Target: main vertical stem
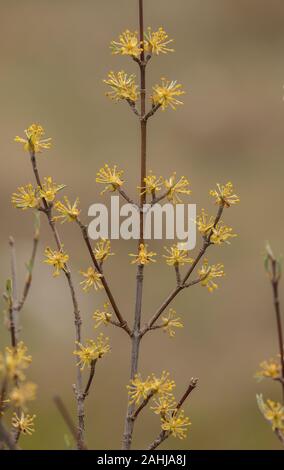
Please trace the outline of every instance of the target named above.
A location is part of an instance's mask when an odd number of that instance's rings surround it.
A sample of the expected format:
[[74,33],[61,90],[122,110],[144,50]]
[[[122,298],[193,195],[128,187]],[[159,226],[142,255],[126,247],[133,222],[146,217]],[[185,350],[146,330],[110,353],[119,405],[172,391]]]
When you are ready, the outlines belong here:
[[283,337],[283,333],[281,315],[279,299],[279,295],[278,291],[279,281],[277,274],[277,269],[276,260],[272,260],[272,271],[273,275],[272,284],[274,303],[275,311],[276,315],[277,331],[278,335],[279,349],[280,356],[282,387],[282,401],[284,405],[284,352]]
[[[140,329],[141,323],[142,299],[143,287],[144,266],[140,264],[137,268],[136,283],[136,292],[135,313],[132,337],[131,367],[130,378],[132,380],[138,372],[138,364],[141,335]],[[143,119],[146,112],[146,67],[143,46],[140,57],[140,86],[141,108],[140,133],[141,137],[140,164],[140,183],[142,189],[145,185],[146,169],[147,143],[147,121]],[[129,403],[126,416],[123,440],[123,450],[130,450],[132,442],[132,438],[134,427],[134,421],[132,417],[134,411],[135,405]],[[139,0],[139,32],[141,45],[143,45],[144,37],[144,21],[143,0]],[[140,211],[140,236],[139,245],[144,242],[144,216],[143,211]],[[146,203],[146,194],[142,194],[140,197],[140,208],[142,209],[144,204]]]

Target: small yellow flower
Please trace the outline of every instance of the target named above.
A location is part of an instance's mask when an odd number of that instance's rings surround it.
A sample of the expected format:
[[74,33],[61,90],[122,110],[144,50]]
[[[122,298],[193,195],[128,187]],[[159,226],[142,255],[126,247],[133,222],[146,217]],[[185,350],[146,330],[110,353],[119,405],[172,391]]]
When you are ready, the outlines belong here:
[[45,177],[44,179],[44,183],[42,184],[42,188],[39,188],[39,193],[40,197],[45,199],[48,202],[53,202],[55,198],[57,193],[66,187],[66,185],[60,184],[62,185],[58,185],[53,182],[52,177]]
[[169,412],[167,416],[163,418],[162,419],[162,430],[169,432],[172,435],[180,439],[184,439],[186,436],[188,429],[187,429],[191,424],[189,418],[184,416],[184,412],[182,410],[178,415],[170,413]]
[[262,370],[258,371],[255,376],[258,378],[270,378],[275,379],[281,376],[281,369],[279,361],[275,359],[271,358],[270,360],[261,362],[260,366]]
[[81,273],[85,278],[86,279],[79,283],[83,286],[83,291],[88,292],[92,287],[96,290],[101,289],[103,288],[102,281],[101,283],[102,274],[98,273],[93,267],[89,267],[86,272],[80,271],[80,275]]
[[144,382],[142,379],[140,374],[136,374],[133,380],[131,380],[130,385],[127,385],[128,392],[129,398],[130,403],[134,403],[137,405],[148,396],[149,391],[151,390],[150,377],[148,377]]
[[265,403],[262,396],[263,395],[257,395],[257,400],[259,408],[264,417],[270,422],[273,432],[277,429],[284,431],[284,407],[281,403],[275,402],[268,399]]
[[122,186],[123,184],[122,176],[124,172],[123,170],[118,170],[117,166],[116,165],[112,168],[109,167],[109,165],[105,164],[105,166],[101,168],[97,174],[96,178],[96,182],[102,184],[106,185],[105,189],[103,190],[101,194],[102,194],[107,191],[111,191],[112,192],[116,191],[117,188]]
[[114,253],[111,253],[111,244],[109,240],[102,239],[101,241],[97,242],[97,243],[94,250],[94,254],[97,261],[102,262],[106,260],[107,260],[108,257],[114,255]]
[[230,244],[229,239],[237,237],[237,235],[232,233],[232,228],[223,224],[224,223],[220,222],[216,226],[212,228],[212,234],[210,238],[211,243],[218,245],[220,245],[225,242],[225,243]]
[[109,304],[105,302],[104,307],[105,310],[101,311],[100,310],[96,310],[93,315],[93,319],[95,320],[95,329],[99,327],[103,324],[103,325],[108,326],[112,317],[112,315],[108,310]]
[[12,203],[15,207],[24,210],[28,210],[26,209],[31,208],[33,209],[38,207],[40,202],[39,198],[38,198],[36,190],[33,188],[32,184],[28,184],[28,185],[20,187],[17,188],[18,192],[19,193],[13,193],[12,196]]
[[179,317],[176,316],[176,312],[175,310],[171,308],[167,316],[163,316],[162,319],[164,325],[163,327],[163,331],[169,334],[170,337],[174,337],[176,332],[174,328],[183,328],[184,326]]
[[22,341],[18,343],[17,348],[6,347],[4,356],[1,352],[0,355],[0,371],[3,375],[7,375],[11,379],[17,379],[22,381],[25,379],[24,370],[27,369],[32,361],[32,357],[29,355],[27,355],[27,348]]
[[15,407],[25,408],[26,402],[29,401],[35,400],[36,396],[37,385],[31,382],[28,382],[21,384],[17,387],[14,387],[10,393],[10,399],[12,403],[13,403]]
[[75,221],[78,217],[80,213],[80,209],[78,207],[79,201],[78,197],[75,201],[73,205],[72,205],[69,200],[65,195],[64,200],[65,203],[58,201],[56,202],[54,208],[58,211],[60,215],[54,217],[53,220],[57,220],[62,219],[61,222],[62,223]]
[[164,184],[167,191],[167,196],[168,200],[174,204],[181,203],[182,201],[179,196],[181,194],[189,195],[191,194],[191,190],[189,188],[189,181],[183,176],[176,182],[175,183],[176,177],[176,173],[173,173],[173,174],[169,179],[164,181]]
[[197,220],[196,223],[199,231],[202,235],[206,237],[211,230],[214,227],[215,219],[212,215],[208,220],[208,215],[206,214],[204,209],[202,209],[201,214],[202,215],[197,216]]
[[141,45],[139,40],[137,31],[133,32],[127,30],[119,36],[119,41],[112,41],[110,47],[114,55],[128,55],[134,57],[138,57],[142,51]]
[[165,54],[169,52],[174,52],[174,49],[171,49],[167,46],[174,41],[172,39],[168,39],[168,35],[167,34],[161,26],[158,30],[159,31],[152,31],[150,26],[145,34],[145,41],[144,45],[145,51],[149,53],[149,54],[153,54],[160,55],[158,54],[163,53]]
[[44,260],[44,262],[54,267],[55,269],[53,276],[56,277],[60,275],[60,270],[65,270],[66,266],[66,262],[67,263],[69,259],[69,255],[66,253],[62,251],[51,250],[48,246],[45,250],[45,255],[47,259]]
[[203,287],[207,287],[208,291],[212,292],[219,287],[218,286],[214,281],[213,279],[225,276],[224,270],[224,266],[222,264],[218,264],[209,266],[208,264],[208,260],[205,259],[201,269],[197,270],[201,280],[201,284]]
[[170,374],[168,372],[164,371],[163,372],[160,378],[156,377],[153,373],[150,377],[149,386],[150,384],[150,391],[158,394],[162,396],[165,396],[172,395],[172,391],[176,386],[175,382],[169,378]]
[[31,416],[28,414],[26,415],[22,412],[20,417],[18,417],[17,412],[13,414],[12,422],[12,426],[17,429],[22,433],[28,435],[30,435],[35,431],[34,426],[34,420],[36,416],[36,415]]
[[138,189],[142,190],[140,192],[141,195],[147,194],[151,195],[155,197],[156,192],[160,191],[163,183],[163,179],[162,176],[158,177],[152,174],[152,172],[149,172],[149,175],[144,178],[144,183],[146,184],[142,187],[138,187]]
[[174,244],[173,246],[169,248],[165,247],[164,248],[168,254],[169,255],[164,255],[162,256],[166,259],[166,263],[170,266],[173,266],[178,265],[182,266],[187,263],[191,263],[194,261],[192,258],[188,257],[188,250],[181,248],[180,248],[178,244]]
[[147,265],[151,263],[152,262],[156,262],[156,260],[151,258],[153,258],[157,254],[155,252],[149,251],[148,250],[148,245],[141,243],[139,246],[139,253],[137,254],[129,254],[129,256],[134,257],[136,258],[131,262],[131,264],[135,264],[136,263],[142,265]]
[[109,338],[105,337],[102,333],[98,336],[96,341],[91,340],[87,340],[86,346],[82,345],[81,343],[77,342],[75,343],[78,345],[79,349],[73,352],[74,355],[78,356],[79,360],[77,364],[83,370],[86,366],[90,367],[93,362],[101,358],[110,351]]
[[137,102],[139,95],[138,86],[135,82],[136,77],[134,74],[128,75],[123,71],[121,71],[116,74],[113,72],[108,73],[108,79],[103,82],[110,86],[112,91],[108,92],[106,95],[111,99],[117,101],[124,100],[128,100],[132,102]]
[[221,205],[223,205],[228,208],[232,205],[236,204],[241,201],[240,200],[239,198],[236,194],[232,194],[234,193],[233,184],[230,182],[226,183],[228,184],[223,185],[217,184],[217,190],[210,190],[209,194],[215,199],[216,204]]
[[159,415],[164,416],[168,413],[173,413],[173,410],[174,412],[176,406],[176,402],[174,396],[170,395],[166,396],[163,396],[159,397],[155,400],[153,405],[151,408],[154,412],[155,414]]
[[153,88],[152,100],[154,105],[160,105],[163,111],[169,107],[175,110],[177,105],[183,104],[183,102],[176,98],[186,94],[182,89],[182,85],[177,83],[177,81],[169,81],[162,77],[162,83],[159,85],[155,85]]
[[24,131],[27,138],[21,138],[23,137],[16,136],[14,140],[15,142],[20,143],[24,145],[24,150],[33,153],[37,153],[47,149],[50,149],[51,145],[51,138],[46,139],[42,139],[45,133],[45,132],[42,126],[37,124],[32,124],[29,128]]

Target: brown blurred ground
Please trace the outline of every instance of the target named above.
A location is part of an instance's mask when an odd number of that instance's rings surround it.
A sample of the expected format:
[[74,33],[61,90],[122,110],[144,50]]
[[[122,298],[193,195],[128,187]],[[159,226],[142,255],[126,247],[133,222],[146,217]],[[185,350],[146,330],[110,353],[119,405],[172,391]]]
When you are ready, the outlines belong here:
[[[159,332],[145,339],[141,352],[141,371],[145,373],[167,369],[177,381],[180,394],[192,375],[200,378],[199,387],[186,407],[193,423],[189,439],[183,442],[170,440],[166,443],[167,448],[220,449],[277,449],[278,443],[256,408],[255,394],[261,390],[270,398],[280,398],[277,385],[257,384],[253,377],[259,361],[276,353],[275,327],[269,287],[263,271],[262,252],[265,240],[269,238],[276,251],[283,250],[283,171],[284,139],[283,132],[284,104],[282,100],[284,76],[284,5],[282,0],[197,0],[173,2],[169,0],[145,1],[147,24],[157,27],[163,25],[175,41],[176,54],[155,59],[149,68],[149,84],[153,84],[162,76],[180,80],[187,91],[184,107],[175,112],[165,112],[151,122],[149,134],[149,167],[158,173],[168,174],[174,169],[189,176],[193,190],[192,201],[212,210],[207,191],[217,182],[232,179],[242,200],[242,204],[225,214],[239,236],[231,246],[212,250],[210,260],[225,262],[227,276],[213,296],[198,287],[179,296],[173,307],[184,316],[185,327],[172,342]],[[53,150],[39,157],[42,174],[55,176],[57,181],[67,183],[70,197],[79,195],[85,215],[89,205],[99,199],[99,191],[94,182],[96,170],[106,161],[125,167],[130,190],[134,193],[138,176],[137,123],[125,105],[114,105],[105,99],[102,81],[109,69],[133,71],[135,67],[127,59],[109,56],[108,44],[123,29],[137,27],[136,2],[128,0],[85,1],[63,0],[0,0],[0,89],[1,221],[1,264],[0,279],[3,286],[9,271],[7,240],[11,232],[15,235],[22,267],[29,254],[32,216],[11,209],[10,196],[17,186],[31,181],[28,157],[11,140],[33,121],[42,123],[54,140]],[[37,431],[32,438],[23,438],[22,447],[44,449],[65,448],[65,428],[52,403],[52,396],[58,392],[73,411],[74,406],[71,384],[74,379],[73,351],[73,325],[70,302],[64,279],[53,280],[49,269],[41,263],[43,248],[52,242],[45,223],[32,291],[22,317],[23,335],[34,358],[30,377],[39,384],[39,399],[33,406],[37,416]],[[96,377],[95,391],[88,400],[87,432],[89,445],[95,448],[119,448],[121,439],[126,401],[125,384],[128,380],[129,346],[124,332],[110,331],[113,353],[99,365]],[[128,265],[127,253],[133,251],[135,243],[113,243],[116,256],[108,263],[107,272],[127,320],[132,318],[134,295],[134,268]],[[144,318],[148,317],[167,293],[173,281],[172,273],[162,263],[147,269]],[[74,272],[88,266],[88,259],[75,227],[63,226],[65,246],[71,254]],[[93,336],[91,313],[105,301],[103,294],[84,296],[80,294],[85,336]],[[158,420],[146,413],[136,430],[135,446],[144,448],[158,430]],[[1,349],[9,339],[1,332]],[[164,243],[152,245],[161,252]],[[158,280],[154,291],[151,276]]]

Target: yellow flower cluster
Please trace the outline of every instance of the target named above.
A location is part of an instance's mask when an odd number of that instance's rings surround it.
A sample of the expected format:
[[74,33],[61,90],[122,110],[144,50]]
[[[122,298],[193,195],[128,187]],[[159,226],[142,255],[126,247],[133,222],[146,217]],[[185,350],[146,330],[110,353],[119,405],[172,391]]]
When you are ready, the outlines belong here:
[[69,259],[69,255],[63,251],[58,251],[50,249],[52,248],[47,247],[45,250],[45,254],[46,258],[44,261],[45,263],[50,265],[54,267],[55,269],[53,276],[56,277],[60,275],[61,270],[65,271],[66,267],[66,263],[67,263]]
[[273,432],[277,429],[284,432],[284,407],[282,404],[268,399],[265,403],[262,396],[263,395],[257,395],[257,401],[259,408],[265,419],[269,421],[272,427]]
[[229,207],[236,204],[240,201],[239,197],[235,194],[234,193],[233,184],[229,181],[226,185],[217,184],[217,189],[213,190],[210,190],[209,194],[214,198],[217,205],[223,205],[228,208]]
[[27,355],[27,348],[21,340],[15,348],[6,347],[4,355],[0,351],[0,373],[5,377],[12,379],[16,379],[21,381],[25,381],[25,376],[24,372],[29,366],[32,361],[31,355]]
[[141,44],[138,38],[138,31],[132,32],[127,30],[121,33],[119,37],[119,41],[112,41],[110,47],[114,55],[126,55],[134,57],[138,57],[142,51]]
[[72,205],[69,200],[65,195],[64,199],[64,203],[60,201],[57,201],[54,206],[57,211],[60,215],[54,217],[53,220],[61,220],[61,223],[70,222],[76,221],[80,213],[80,209],[78,207],[79,201],[78,197],[75,201],[73,205]]
[[94,250],[94,253],[96,260],[102,263],[103,262],[110,256],[114,255],[114,253],[111,253],[111,244],[109,240],[102,239],[102,240],[97,243]]
[[12,203],[15,207],[20,209],[25,210],[29,208],[39,208],[41,199],[44,198],[47,203],[53,203],[54,200],[58,192],[65,188],[65,185],[58,185],[53,182],[52,177],[45,177],[42,187],[33,188],[32,184],[28,184],[28,185],[17,188],[18,192],[13,193],[11,199]]
[[112,316],[112,315],[108,310],[109,305],[110,304],[106,303],[104,305],[104,310],[102,311],[100,310],[96,310],[93,315],[93,319],[95,320],[95,329],[101,326],[102,325],[108,326],[111,320]]
[[182,266],[187,263],[192,263],[193,259],[189,257],[188,256],[188,250],[184,249],[179,246],[179,244],[174,244],[173,246],[169,248],[165,247],[165,249],[168,254],[162,256],[166,259],[166,263],[170,266],[178,266],[178,265]]
[[205,258],[204,263],[200,269],[198,271],[199,276],[201,280],[201,286],[206,287],[211,294],[216,288],[217,290],[218,286],[214,280],[217,278],[225,276],[224,267],[222,264],[218,264],[209,266],[207,258],[206,260]]
[[24,412],[22,412],[19,418],[18,413],[14,413],[12,420],[12,424],[14,428],[15,428],[20,432],[27,435],[30,435],[35,431],[34,426],[34,420],[36,417],[36,415],[31,416],[28,414],[24,414]]
[[264,361],[260,363],[261,370],[257,372],[255,376],[258,378],[270,378],[275,379],[281,376],[281,368],[279,360],[278,360],[271,358],[270,360]]
[[163,316],[162,318],[163,324],[163,331],[165,332],[172,338],[174,337],[176,333],[175,328],[183,328],[184,326],[182,322],[180,321],[180,317],[177,317],[176,312],[172,307],[169,311],[167,316]]
[[38,124],[32,124],[24,131],[27,138],[23,138],[18,136],[15,137],[14,141],[18,143],[23,144],[24,150],[33,153],[38,153],[51,148],[51,138],[45,139],[41,139],[45,134],[44,128]]
[[86,278],[79,284],[83,286],[83,291],[88,292],[92,287],[96,290],[101,289],[103,288],[102,281],[101,283],[102,274],[98,273],[93,267],[89,267],[86,272],[82,271],[80,271],[80,275],[81,274]]
[[110,168],[108,164],[105,164],[104,167],[99,170],[96,177],[96,182],[102,184],[106,185],[105,188],[101,194],[102,194],[107,191],[111,191],[112,192],[117,191],[115,190],[123,185],[122,175],[124,174],[123,170],[118,170],[117,166],[116,165],[112,168]]
[[144,48],[146,53],[158,55],[161,53],[165,54],[169,52],[174,52],[174,49],[169,48],[168,45],[174,41],[168,38],[167,34],[161,26],[157,31],[152,31],[151,27],[148,27],[145,33],[145,37]]
[[140,374],[137,374],[127,387],[130,401],[130,403],[134,403],[138,405],[142,401],[147,398],[149,394],[154,395],[167,396],[171,396],[172,392],[176,385],[174,381],[170,380],[169,375],[170,374],[163,370],[161,377],[157,377],[153,374],[147,377],[145,381],[143,381]]
[[97,337],[96,341],[90,339],[86,341],[86,346],[85,346],[78,342],[76,343],[79,348],[72,353],[78,357],[79,361],[77,364],[83,370],[86,366],[90,367],[94,361],[101,358],[110,351],[109,338],[105,337],[102,333]]
[[164,78],[161,78],[161,84],[158,84],[153,87],[152,101],[154,106],[160,105],[163,111],[170,107],[174,110],[176,110],[176,106],[184,104],[178,98],[186,93],[181,89],[182,85],[177,83],[177,81],[170,81]]
[[151,408],[155,414],[159,415],[161,419],[161,426],[162,430],[167,432],[175,437],[182,439],[186,437],[187,430],[191,423],[190,423],[189,418],[184,416],[184,411],[178,409],[175,398],[172,392],[175,387],[175,382],[169,379],[169,373],[163,371],[161,377],[157,377],[153,374],[147,377],[145,381],[143,381],[140,374],[137,374],[127,387],[129,396],[130,403],[134,403],[138,405],[144,400],[149,397],[153,398],[153,404]]
[[142,195],[147,194],[151,195],[155,197],[156,192],[160,191],[163,184],[163,179],[160,175],[160,177],[155,176],[150,170],[149,175],[147,175],[144,179],[144,183],[145,183],[143,187],[139,187],[137,188],[141,190],[140,193]]
[[148,245],[141,243],[139,246],[139,250],[138,254],[130,254],[128,255],[135,258],[131,263],[131,264],[146,265],[150,264],[152,262],[156,262],[156,260],[152,258],[157,255],[155,254],[157,253],[150,251],[148,251]]
[[136,76],[133,74],[129,75],[122,70],[116,74],[112,71],[108,73],[108,78],[104,80],[104,83],[110,86],[112,91],[105,93],[109,98],[116,101],[127,100],[134,103],[138,100],[139,95],[138,86],[135,82]]
[[167,196],[168,200],[174,204],[181,203],[180,195],[189,195],[191,194],[191,190],[189,188],[189,182],[186,177],[182,176],[177,182],[176,179],[176,173],[174,173],[169,179],[164,181],[164,184],[167,191]]

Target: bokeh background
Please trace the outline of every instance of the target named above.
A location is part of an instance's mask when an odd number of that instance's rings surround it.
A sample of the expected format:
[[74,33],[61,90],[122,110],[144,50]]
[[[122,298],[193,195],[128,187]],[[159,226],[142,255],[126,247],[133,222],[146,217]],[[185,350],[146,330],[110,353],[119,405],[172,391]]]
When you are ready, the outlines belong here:
[[[282,98],[284,77],[284,5],[282,0],[162,0],[145,0],[146,25],[163,26],[175,40],[175,54],[154,58],[149,67],[148,85],[154,84],[163,76],[180,81],[186,90],[184,105],[178,111],[161,113],[152,120],[149,127],[149,169],[166,176],[174,170],[189,177],[193,192],[190,200],[210,211],[214,209],[207,192],[218,182],[233,180],[242,204],[225,212],[226,220],[240,236],[229,247],[211,249],[210,260],[224,262],[227,274],[218,291],[211,295],[199,286],[179,296],[172,306],[183,316],[185,326],[172,341],[160,331],[148,336],[142,342],[140,368],[143,374],[169,370],[177,383],[177,395],[181,394],[192,375],[200,378],[199,386],[185,407],[193,423],[188,439],[183,442],[169,439],[164,448],[205,449],[277,449],[280,445],[257,409],[255,395],[262,390],[266,397],[280,399],[279,385],[265,382],[257,383],[253,377],[260,361],[277,353],[276,331],[270,290],[263,267],[264,240],[269,239],[277,252],[283,251],[284,239],[283,205],[284,105]],[[138,127],[134,116],[125,104],[115,105],[106,99],[102,80],[109,70],[135,71],[135,64],[126,58],[111,57],[108,45],[123,29],[137,29],[137,1],[123,0],[56,0],[0,0],[0,89],[1,221],[0,242],[1,260],[0,279],[2,287],[10,274],[8,238],[11,233],[16,239],[21,280],[25,274],[24,264],[30,253],[33,218],[31,213],[17,211],[10,206],[10,195],[18,186],[32,181],[29,159],[12,139],[32,122],[40,122],[54,141],[53,149],[39,157],[41,175],[51,175],[68,186],[67,193],[71,198],[80,195],[83,218],[88,222],[87,211],[90,204],[102,200],[95,182],[96,171],[106,162],[119,164],[126,172],[128,191],[134,196],[138,182]],[[37,433],[21,440],[22,447],[28,449],[61,449],[66,447],[66,428],[53,403],[53,396],[59,393],[74,417],[74,402],[72,388],[75,372],[73,355],[74,337],[72,309],[64,277],[53,280],[50,268],[42,263],[44,247],[54,245],[47,226],[43,220],[40,247],[31,294],[21,316],[22,336],[34,358],[29,378],[39,384],[38,399],[31,408],[37,415]],[[87,402],[87,437],[90,448],[120,448],[126,402],[126,384],[128,380],[130,345],[124,332],[108,329],[113,352],[98,365],[94,389]],[[130,266],[127,254],[135,250],[135,242],[113,242],[115,254],[106,267],[106,272],[125,317],[132,322],[135,288],[135,268]],[[89,261],[76,226],[64,225],[62,230],[65,246],[70,255],[84,323],[84,337],[94,337],[92,313],[106,301],[103,293],[83,295],[79,287],[79,269],[88,267]],[[161,262],[146,269],[146,276],[143,318],[147,319],[166,295],[174,282],[173,272]],[[146,411],[136,428],[134,446],[143,449],[156,435],[159,429],[158,419]],[[2,350],[10,339],[3,326],[0,335]],[[164,242],[151,245],[157,251],[162,252]]]

